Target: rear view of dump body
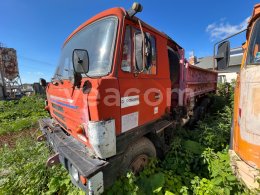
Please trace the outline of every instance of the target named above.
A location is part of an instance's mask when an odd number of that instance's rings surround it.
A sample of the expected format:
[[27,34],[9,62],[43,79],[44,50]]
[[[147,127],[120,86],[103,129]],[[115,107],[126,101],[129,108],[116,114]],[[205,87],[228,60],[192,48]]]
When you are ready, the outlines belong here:
[[134,9],[127,12],[121,8],[114,8],[103,12],[87,21],[72,33],[66,41],[62,49],[61,59],[53,80],[46,87],[47,96],[46,107],[52,118],[40,121],[40,126],[43,133],[39,140],[47,139],[56,154],[49,159],[47,164],[51,165],[60,161],[68,170],[74,184],[91,193],[97,194],[101,193],[119,176],[130,170],[136,173],[142,170],[150,157],[162,157],[169,147],[173,129],[176,124],[183,123],[182,118],[187,122],[193,115],[193,111],[200,107],[202,101],[204,106],[207,95],[216,91],[217,73],[212,71],[205,70],[189,64],[184,57],[184,49],[167,36],[133,16],[140,7],[136,5]]

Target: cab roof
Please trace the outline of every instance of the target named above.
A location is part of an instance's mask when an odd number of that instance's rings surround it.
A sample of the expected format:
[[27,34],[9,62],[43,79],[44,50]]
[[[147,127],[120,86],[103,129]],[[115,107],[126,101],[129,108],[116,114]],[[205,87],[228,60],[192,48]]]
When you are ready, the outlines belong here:
[[91,23],[95,21],[105,17],[108,16],[114,16],[112,15],[119,17],[117,18],[121,18],[126,15],[126,12],[124,8],[112,8],[110,9],[109,9],[99,13],[93,17],[86,21],[73,31],[65,41],[63,46],[78,32]]
[[250,35],[251,28],[253,24],[260,16],[260,3],[259,3],[254,6],[252,14],[250,19],[249,20],[248,25],[247,38],[249,38],[249,33]]
[[163,37],[174,43],[176,45],[181,49],[183,48],[178,44],[166,34],[162,32],[159,31],[153,27],[143,21],[137,17],[130,18],[127,13],[127,12],[124,8],[118,7],[116,8],[112,8],[99,13],[93,17],[83,23],[77,28],[73,31],[65,41],[63,45],[63,46],[78,32],[88,25],[95,21],[105,17],[108,16],[117,16],[119,19],[125,17],[134,21],[140,20],[142,24],[142,25],[158,34]]

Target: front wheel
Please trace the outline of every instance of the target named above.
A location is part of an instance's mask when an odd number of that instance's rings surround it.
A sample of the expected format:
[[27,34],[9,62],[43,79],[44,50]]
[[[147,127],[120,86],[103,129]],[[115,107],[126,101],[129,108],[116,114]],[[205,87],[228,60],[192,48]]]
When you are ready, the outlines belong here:
[[137,141],[132,143],[127,149],[124,155],[122,164],[121,171],[122,173],[126,173],[128,171],[132,171],[135,175],[142,171],[149,161],[149,158],[156,157],[156,150],[154,145],[148,138],[144,137],[143,137]]

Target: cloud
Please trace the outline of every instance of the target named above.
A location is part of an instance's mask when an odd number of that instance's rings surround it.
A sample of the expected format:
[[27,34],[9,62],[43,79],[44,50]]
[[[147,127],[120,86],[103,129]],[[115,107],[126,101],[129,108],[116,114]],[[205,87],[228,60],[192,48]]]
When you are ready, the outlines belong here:
[[36,72],[36,75],[40,76],[44,76],[45,74],[41,72]]
[[194,55],[194,51],[192,50],[193,51],[188,51],[189,58],[190,57]]
[[247,26],[248,20],[249,22],[250,17],[245,18],[240,24],[234,25],[232,25],[228,22],[227,22],[225,18],[220,19],[219,21],[208,25],[206,28],[206,32],[210,34],[210,40],[213,41],[220,40],[225,38],[246,28]]
[[44,73],[37,71],[39,72],[26,72],[30,75],[42,76],[46,75]]

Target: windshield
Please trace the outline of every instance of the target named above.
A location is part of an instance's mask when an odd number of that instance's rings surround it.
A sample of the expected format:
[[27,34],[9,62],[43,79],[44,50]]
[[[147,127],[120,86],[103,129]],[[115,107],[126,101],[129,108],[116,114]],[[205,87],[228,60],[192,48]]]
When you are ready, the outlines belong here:
[[247,64],[260,64],[260,19],[258,19],[255,24],[254,27],[251,37],[248,51],[247,58]]
[[59,64],[55,73],[54,78],[63,79],[69,79],[73,77],[73,73],[72,54],[74,49],[84,49],[88,51],[89,57],[89,72],[86,74],[91,77],[102,76],[107,75],[111,71],[111,67],[113,56],[114,46],[117,24],[117,19],[114,17],[109,17],[104,19],[97,21],[87,26],[72,37],[66,44],[63,48],[60,59]]

